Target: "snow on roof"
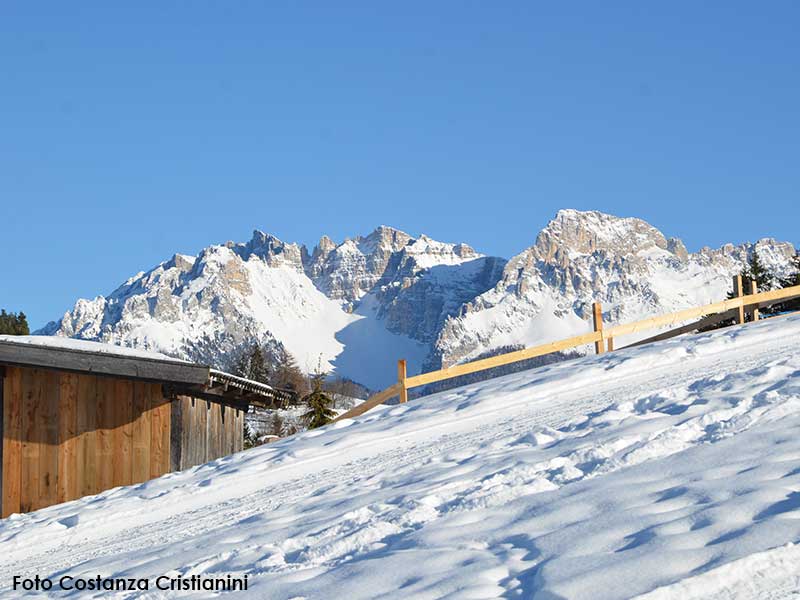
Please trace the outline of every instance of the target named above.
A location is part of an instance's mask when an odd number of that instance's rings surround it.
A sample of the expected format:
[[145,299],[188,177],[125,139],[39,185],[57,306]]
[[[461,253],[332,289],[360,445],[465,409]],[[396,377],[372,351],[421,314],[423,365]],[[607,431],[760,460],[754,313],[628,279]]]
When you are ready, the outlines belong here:
[[186,364],[192,363],[156,352],[104,343],[70,338],[59,336],[48,336],[30,335],[26,336],[6,335],[0,335],[0,342],[4,342],[48,348],[97,353],[125,357],[176,362]]

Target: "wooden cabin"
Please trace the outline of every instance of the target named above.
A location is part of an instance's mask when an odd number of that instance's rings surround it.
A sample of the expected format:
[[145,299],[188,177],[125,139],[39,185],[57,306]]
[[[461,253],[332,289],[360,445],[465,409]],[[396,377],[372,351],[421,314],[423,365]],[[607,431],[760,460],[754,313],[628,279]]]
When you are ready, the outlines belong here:
[[0,336],[0,404],[3,410],[0,485],[3,518],[11,514],[30,511],[116,487],[142,482],[172,471],[185,469],[243,449],[244,414],[252,401],[268,406],[284,400],[288,393],[203,366],[149,353],[98,343],[40,336]]

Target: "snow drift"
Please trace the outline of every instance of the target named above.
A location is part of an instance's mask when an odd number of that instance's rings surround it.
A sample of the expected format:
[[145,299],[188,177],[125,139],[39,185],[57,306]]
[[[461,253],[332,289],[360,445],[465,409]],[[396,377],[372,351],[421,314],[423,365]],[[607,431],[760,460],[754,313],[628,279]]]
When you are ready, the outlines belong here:
[[145,577],[249,575],[250,595],[262,598],[628,598],[641,594],[662,598],[782,596],[797,590],[796,548],[800,527],[800,317],[794,316],[562,363],[448,391],[399,406],[382,407],[362,416],[136,486],[122,488],[0,522],[0,583],[7,594],[12,574]]

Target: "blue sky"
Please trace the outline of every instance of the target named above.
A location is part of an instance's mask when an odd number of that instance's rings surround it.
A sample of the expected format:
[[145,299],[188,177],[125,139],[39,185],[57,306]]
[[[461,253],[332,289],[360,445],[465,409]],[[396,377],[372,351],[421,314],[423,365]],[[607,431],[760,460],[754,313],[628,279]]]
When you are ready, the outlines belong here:
[[447,241],[465,241],[485,253],[509,256],[531,244],[537,232],[560,207],[591,209],[645,218],[668,234],[684,238],[689,249],[772,236],[797,243],[800,138],[800,2],[561,2],[154,2],[120,3],[7,1],[0,3],[0,196],[2,200],[0,306],[27,312],[34,327],[59,316],[78,298],[107,293],[126,278],[179,252],[194,253],[210,243],[248,239],[256,227],[286,240],[313,244],[324,233],[339,241],[385,224]]

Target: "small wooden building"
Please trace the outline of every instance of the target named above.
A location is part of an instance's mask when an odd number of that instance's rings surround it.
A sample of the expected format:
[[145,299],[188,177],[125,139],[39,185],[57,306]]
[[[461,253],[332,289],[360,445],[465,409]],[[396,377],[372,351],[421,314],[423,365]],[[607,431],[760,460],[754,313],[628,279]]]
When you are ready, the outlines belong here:
[[109,345],[60,338],[0,336],[0,404],[2,408],[2,435],[0,485],[3,518],[16,512],[27,512],[118,486],[133,484],[212,460],[243,449],[244,414],[252,401],[268,405],[282,401],[287,394],[263,384],[243,379],[199,365]]

